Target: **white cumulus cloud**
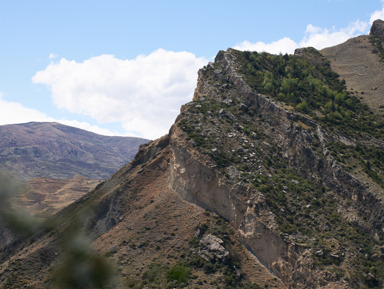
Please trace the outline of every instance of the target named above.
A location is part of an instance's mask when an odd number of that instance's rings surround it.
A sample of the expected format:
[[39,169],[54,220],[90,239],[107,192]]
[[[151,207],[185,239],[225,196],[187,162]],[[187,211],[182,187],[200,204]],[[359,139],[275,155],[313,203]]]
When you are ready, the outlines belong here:
[[384,20],[384,0],[380,1],[382,2],[382,9],[380,10],[374,11],[371,15],[370,20],[370,24],[372,24],[375,20],[379,19]]
[[23,105],[17,102],[12,102],[4,100],[0,91],[0,125],[13,124],[25,123],[33,121],[38,122],[58,122],[66,125],[75,127],[103,135],[118,135],[118,133],[109,130],[95,125],[92,125],[86,122],[81,122],[76,120],[56,119],[52,118],[41,112],[37,110],[23,106]]
[[252,43],[248,41],[245,41],[234,46],[235,49],[263,52],[267,52],[275,54],[280,53],[285,53],[292,54],[296,48],[307,47],[311,46],[317,49],[321,49],[339,44],[351,38],[361,34],[367,33],[367,29],[369,26],[368,22],[357,20],[345,28],[339,29],[334,28],[330,29],[318,27],[311,24],[307,25],[304,37],[298,42],[286,37],[271,43],[266,43],[262,42]]
[[125,130],[127,135],[134,135],[153,139],[165,134],[178,114],[181,105],[191,100],[196,83],[198,69],[207,63],[207,59],[197,58],[194,54],[187,52],[175,52],[159,49],[148,55],[141,55],[132,60],[126,59],[119,59],[112,55],[102,55],[79,62],[63,58],[56,62],[52,62],[43,70],[37,72],[33,78],[33,82],[47,85],[50,89],[55,104],[60,108],[65,109],[71,112],[89,116],[101,123],[120,123]]
[[338,30],[334,28],[330,29],[316,27],[310,24],[307,27],[306,31],[305,36],[298,45],[298,47],[314,47],[317,49],[321,49],[339,44],[346,41],[348,39],[367,32],[368,23],[358,20],[351,24],[347,27]]
[[42,113],[34,109],[28,108],[19,103],[15,102],[11,102],[4,100],[0,92],[0,125],[8,124],[13,123],[23,123],[33,121],[53,121],[53,119]]
[[246,41],[236,45],[234,48],[240,50],[245,51],[249,51],[268,52],[273,54],[286,53],[290,53],[296,49],[297,48],[297,44],[291,39],[287,37],[285,37],[277,41],[270,43],[259,42],[253,43]]
[[368,34],[371,25],[375,20],[380,19],[384,20],[384,0],[382,0],[382,9],[372,12],[369,21],[365,21],[357,20],[349,25],[345,28],[338,29],[334,28],[330,29],[318,27],[311,24],[307,25],[304,36],[301,40],[297,42],[287,37],[285,37],[279,40],[269,43],[260,42],[254,43],[247,41],[238,44],[233,48],[245,51],[246,50],[253,51],[275,53],[273,54],[282,53],[287,53],[292,54],[296,48],[307,47],[311,46],[320,49],[333,46],[344,42],[350,38],[363,34]]

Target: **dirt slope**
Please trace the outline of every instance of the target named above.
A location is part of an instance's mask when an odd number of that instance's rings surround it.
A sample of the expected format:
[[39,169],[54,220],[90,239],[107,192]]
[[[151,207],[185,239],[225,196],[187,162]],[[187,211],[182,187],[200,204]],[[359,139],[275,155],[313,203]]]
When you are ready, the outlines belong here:
[[331,63],[332,69],[340,75],[346,82],[348,88],[352,91],[377,114],[383,116],[384,112],[384,64],[381,60],[377,50],[372,45],[369,40],[369,36],[365,35],[350,39],[344,43],[336,46],[324,49],[320,51],[324,56],[328,58]]
[[[87,217],[88,236],[92,238],[94,247],[99,254],[107,256],[117,271],[115,288],[176,288],[187,286],[187,288],[224,288],[229,281],[224,269],[226,265],[218,265],[218,269],[211,268],[209,272],[201,265],[188,265],[192,274],[187,284],[170,283],[166,273],[176,264],[195,264],[199,258],[200,246],[196,236],[210,233],[223,234],[221,238],[227,238],[225,245],[241,266],[241,279],[239,274],[236,281],[253,283],[270,288],[286,288],[283,284],[262,265],[242,245],[238,234],[220,217],[184,200],[168,186],[168,169],[170,154],[169,147],[159,151],[157,147],[158,143],[147,149],[146,155],[137,157],[134,163],[123,168],[108,181],[98,186],[95,191],[76,202],[59,213],[60,227],[56,229],[56,233],[34,236],[0,252],[0,285],[6,288],[22,288],[26,286],[33,288],[53,288],[50,276],[58,252],[62,250],[59,240],[60,234],[73,223],[77,216],[81,216],[83,210],[93,204],[93,213]],[[207,232],[202,232],[205,227]]]
[[45,216],[54,214],[71,203],[75,201],[96,187],[101,181],[87,178],[76,174],[72,179],[62,179],[40,178],[34,178],[28,181],[27,190],[25,194],[21,195],[18,201],[22,206],[30,211],[34,215]]

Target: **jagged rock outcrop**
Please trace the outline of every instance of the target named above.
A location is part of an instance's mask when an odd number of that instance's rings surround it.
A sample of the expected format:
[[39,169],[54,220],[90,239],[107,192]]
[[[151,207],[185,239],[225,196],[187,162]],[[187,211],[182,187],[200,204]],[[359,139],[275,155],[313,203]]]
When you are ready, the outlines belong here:
[[210,260],[222,262],[223,261],[228,257],[229,253],[225,248],[223,245],[224,241],[214,235],[210,234],[209,234],[200,240],[200,242],[203,248],[199,250],[199,255],[207,261],[212,261]]
[[372,25],[370,31],[370,35],[372,35],[376,36],[382,41],[384,41],[384,21],[379,19],[377,20],[375,20]]

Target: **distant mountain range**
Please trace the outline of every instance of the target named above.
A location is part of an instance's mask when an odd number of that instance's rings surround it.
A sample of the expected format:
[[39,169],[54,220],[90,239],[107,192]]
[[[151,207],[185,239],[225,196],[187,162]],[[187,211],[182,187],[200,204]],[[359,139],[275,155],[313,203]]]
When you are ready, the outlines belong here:
[[70,179],[75,175],[81,175],[88,178],[100,180],[108,178],[121,167],[132,159],[141,144],[148,142],[148,140],[139,138],[129,137],[119,137],[103,136],[80,129],[56,123],[49,123],[29,122],[31,123],[6,125],[0,126],[0,169],[12,172],[20,179],[27,180],[36,177],[45,177],[59,179]]
[[26,191],[18,197],[18,202],[36,216],[46,216],[55,213],[87,193],[103,180],[108,178],[122,166],[132,159],[141,144],[149,141],[145,139],[130,137],[119,137],[103,136],[80,129],[56,123],[47,123],[32,122],[28,123],[0,126],[0,170],[10,173],[20,180],[26,183]]

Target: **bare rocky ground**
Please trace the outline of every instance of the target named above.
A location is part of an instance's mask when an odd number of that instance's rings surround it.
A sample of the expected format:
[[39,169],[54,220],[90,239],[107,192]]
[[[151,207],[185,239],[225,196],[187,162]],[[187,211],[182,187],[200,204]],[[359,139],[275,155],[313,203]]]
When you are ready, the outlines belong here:
[[[380,57],[379,51],[370,43],[370,35],[363,35],[348,40],[341,44],[321,50],[320,52],[330,61],[332,69],[339,74],[341,79],[344,79],[349,90],[372,110],[376,115],[379,122],[384,116],[384,61]],[[357,168],[352,172],[354,176],[370,186],[373,191],[378,195],[382,195],[382,188],[375,183],[361,170]]]
[[[152,264],[161,264],[168,267],[196,256],[196,251],[190,244],[197,232],[199,226],[206,223],[210,227],[214,226],[220,219],[217,215],[208,212],[198,206],[185,201],[181,197],[168,187],[168,179],[167,160],[161,156],[151,163],[140,174],[135,177],[135,181],[139,186],[135,188],[139,191],[134,201],[130,204],[130,209],[124,217],[124,221],[102,236],[95,242],[95,246],[104,254],[111,255],[126,285],[134,284],[138,287],[143,286],[143,274]],[[244,278],[261,286],[269,286],[269,288],[284,288],[285,286],[262,266],[255,257],[246,250],[241,244],[239,237],[233,229],[229,228],[233,253],[237,255],[240,261]],[[193,269],[194,278],[189,280],[187,288],[206,288],[225,287],[223,272],[218,272],[206,275],[202,269]],[[166,283],[163,276],[157,281],[161,284],[150,288],[166,288]],[[146,183],[149,178],[152,182]]]

